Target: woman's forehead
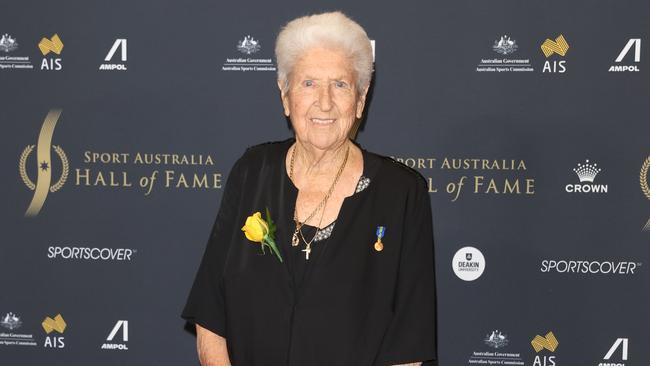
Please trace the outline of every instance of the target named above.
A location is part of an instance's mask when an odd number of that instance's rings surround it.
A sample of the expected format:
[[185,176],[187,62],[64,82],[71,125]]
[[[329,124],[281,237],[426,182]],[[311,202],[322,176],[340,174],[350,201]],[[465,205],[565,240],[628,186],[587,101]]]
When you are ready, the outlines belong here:
[[353,66],[350,58],[346,56],[343,52],[335,49],[323,48],[313,48],[305,51],[295,64],[293,72],[301,74],[308,74],[315,77],[319,76],[336,77],[350,77],[353,71]]

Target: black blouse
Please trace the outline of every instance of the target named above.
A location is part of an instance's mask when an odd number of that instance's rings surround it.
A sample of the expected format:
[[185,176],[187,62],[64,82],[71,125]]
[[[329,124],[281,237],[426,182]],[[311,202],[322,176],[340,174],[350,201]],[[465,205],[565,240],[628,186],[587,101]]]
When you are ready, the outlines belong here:
[[[309,256],[310,260],[306,260],[306,256],[303,250],[305,246],[301,240],[301,245],[294,247],[287,245],[284,246],[289,258],[287,260],[291,261],[294,282],[293,284],[295,288],[300,288],[305,273],[310,264],[316,262],[320,252],[324,251],[327,246],[329,238],[335,226],[336,220],[317,231],[317,227],[307,224],[303,224],[301,230],[302,234],[307,241],[312,240],[311,250]],[[357,184],[354,195],[366,188],[370,184],[370,179],[362,175]]]
[[[427,184],[419,173],[389,158],[362,149],[364,163],[363,174],[370,182],[365,189],[345,198],[329,237],[314,243],[308,263],[304,262],[304,253],[290,244],[294,228],[293,213],[298,191],[286,173],[285,156],[295,139],[251,146],[234,165],[228,177],[219,211],[182,317],[226,338],[229,356],[233,365],[341,365],[390,365],[436,359],[436,313],[432,219]],[[247,217],[257,211],[263,214],[267,206],[277,227],[276,240],[283,262],[268,251],[262,256],[259,244],[248,241],[241,230]],[[377,226],[385,226],[382,252],[374,249]],[[302,231],[308,239],[314,234],[314,227]]]

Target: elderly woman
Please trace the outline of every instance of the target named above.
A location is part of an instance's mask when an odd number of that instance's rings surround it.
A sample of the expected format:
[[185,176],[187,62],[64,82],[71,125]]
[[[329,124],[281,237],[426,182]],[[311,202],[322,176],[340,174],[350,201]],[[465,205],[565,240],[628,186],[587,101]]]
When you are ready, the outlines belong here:
[[391,159],[365,150],[352,140],[363,113],[373,68],[371,43],[363,29],[339,11],[303,17],[289,22],[277,37],[278,84],[285,115],[289,117],[295,136],[283,141],[249,147],[231,170],[223,194],[221,205],[183,315],[185,319],[196,325],[199,357],[203,365],[383,365],[414,364],[436,360],[434,259],[431,209],[426,182],[417,172]]

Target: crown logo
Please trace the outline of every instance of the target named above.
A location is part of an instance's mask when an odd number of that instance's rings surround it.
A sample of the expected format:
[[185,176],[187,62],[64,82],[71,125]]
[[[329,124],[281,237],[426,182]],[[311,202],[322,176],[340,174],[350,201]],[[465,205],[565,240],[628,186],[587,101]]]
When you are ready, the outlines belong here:
[[592,164],[589,163],[589,159],[586,159],[584,164],[578,163],[578,167],[573,169],[577,175],[581,183],[584,182],[588,182],[592,183],[597,175],[602,169],[598,168],[596,163]]

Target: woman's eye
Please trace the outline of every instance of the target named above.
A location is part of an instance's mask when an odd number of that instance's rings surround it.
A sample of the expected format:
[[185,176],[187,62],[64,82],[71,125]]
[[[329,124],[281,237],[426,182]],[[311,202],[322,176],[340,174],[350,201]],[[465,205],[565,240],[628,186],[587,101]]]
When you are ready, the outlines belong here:
[[339,88],[345,88],[347,87],[347,83],[346,83],[342,81],[336,81],[335,84],[336,87]]
[[313,86],[314,84],[313,80],[305,80],[304,82],[304,86],[309,87]]

